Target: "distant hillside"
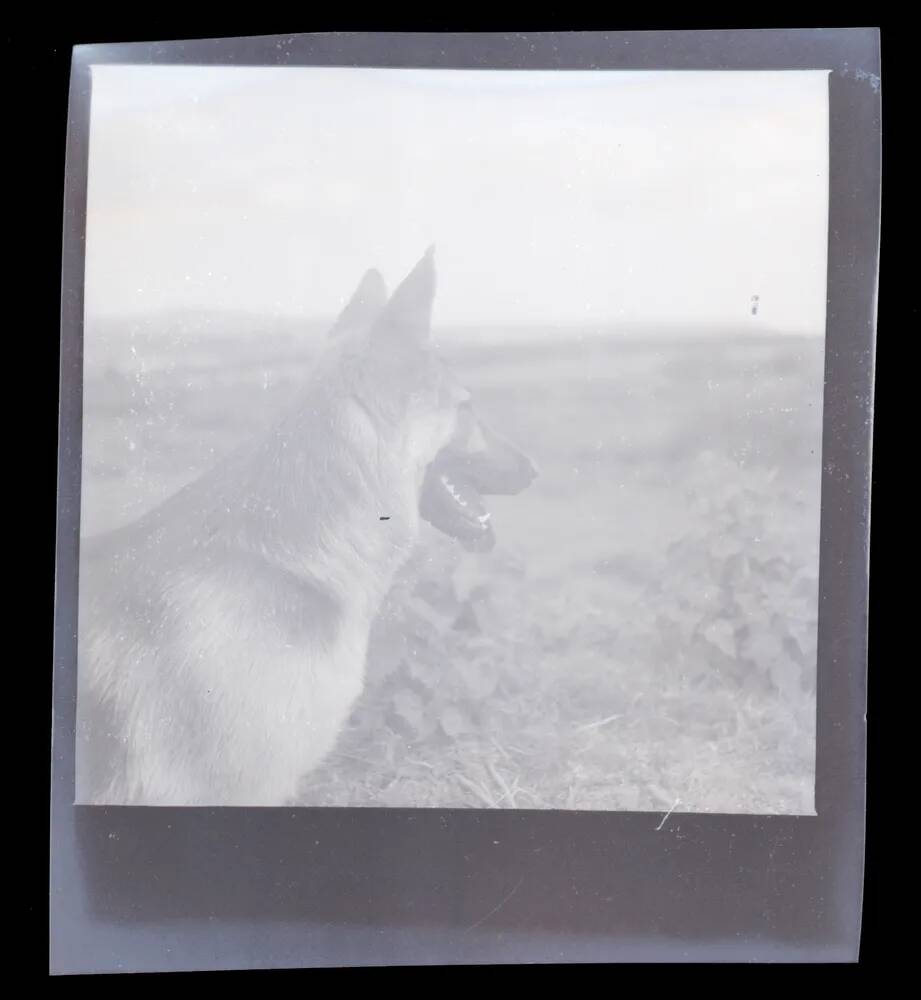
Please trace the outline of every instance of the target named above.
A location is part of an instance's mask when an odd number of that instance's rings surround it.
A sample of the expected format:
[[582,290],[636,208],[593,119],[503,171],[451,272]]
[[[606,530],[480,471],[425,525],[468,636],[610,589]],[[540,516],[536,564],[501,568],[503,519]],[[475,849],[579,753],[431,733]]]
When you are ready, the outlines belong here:
[[[85,362],[88,368],[142,369],[150,371],[182,363],[183,367],[254,366],[309,362],[322,346],[331,320],[259,315],[232,311],[171,311],[148,316],[95,318],[87,323],[84,346]],[[516,358],[524,354],[534,360],[601,352],[645,350],[679,344],[688,347],[718,343],[764,347],[776,343],[820,345],[822,338],[762,328],[662,327],[664,326],[617,325],[436,327],[433,338],[447,356],[472,364]]]

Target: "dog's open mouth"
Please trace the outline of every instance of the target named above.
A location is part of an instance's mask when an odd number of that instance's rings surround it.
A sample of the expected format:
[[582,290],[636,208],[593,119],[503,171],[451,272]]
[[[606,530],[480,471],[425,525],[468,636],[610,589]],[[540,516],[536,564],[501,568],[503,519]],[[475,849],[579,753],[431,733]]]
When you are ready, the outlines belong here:
[[439,456],[427,469],[420,500],[420,514],[435,527],[461,542],[465,549],[474,552],[488,552],[495,546],[495,536],[490,522],[491,514],[486,508],[479,493],[464,473],[461,462],[452,462],[449,457]]

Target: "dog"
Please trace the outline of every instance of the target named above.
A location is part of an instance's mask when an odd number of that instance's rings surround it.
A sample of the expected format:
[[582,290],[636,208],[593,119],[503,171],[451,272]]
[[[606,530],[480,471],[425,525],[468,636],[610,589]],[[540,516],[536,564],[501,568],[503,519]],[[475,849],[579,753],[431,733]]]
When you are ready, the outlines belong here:
[[318,362],[293,405],[267,434],[243,445],[203,476],[130,525],[82,543],[79,592],[76,799],[77,804],[225,806],[291,805],[301,779],[327,757],[363,688],[370,628],[396,574],[414,551],[423,518],[473,552],[490,550],[496,540],[483,495],[520,493],[537,475],[531,460],[477,417],[470,395],[429,343],[436,278],[432,247],[389,298],[380,272],[370,270],[334,325]]

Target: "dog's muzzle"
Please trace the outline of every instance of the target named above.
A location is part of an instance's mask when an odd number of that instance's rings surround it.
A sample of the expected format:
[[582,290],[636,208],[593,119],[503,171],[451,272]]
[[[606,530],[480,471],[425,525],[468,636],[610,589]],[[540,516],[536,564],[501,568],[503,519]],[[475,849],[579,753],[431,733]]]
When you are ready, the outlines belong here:
[[491,432],[485,432],[486,448],[475,452],[465,452],[449,446],[441,451],[427,469],[420,498],[420,515],[435,527],[459,541],[468,551],[487,552],[493,548],[496,540],[490,512],[483,501],[483,495],[515,495],[527,488],[537,476],[537,470],[532,462],[508,442]]

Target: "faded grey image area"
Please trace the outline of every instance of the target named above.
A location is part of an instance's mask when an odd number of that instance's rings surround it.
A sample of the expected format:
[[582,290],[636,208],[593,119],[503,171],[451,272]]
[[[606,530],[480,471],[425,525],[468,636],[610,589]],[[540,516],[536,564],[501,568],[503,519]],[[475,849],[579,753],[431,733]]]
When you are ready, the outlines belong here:
[[[425,522],[414,557],[395,582],[370,637],[365,689],[328,760],[303,785],[304,804],[667,810],[679,799],[687,811],[805,812],[812,808],[817,600],[818,479],[823,355],[821,339],[731,334],[708,339],[581,336],[562,329],[542,343],[457,345],[446,354],[485,415],[531,455],[541,474],[516,497],[488,497],[497,543],[492,553],[470,553]],[[125,351],[87,374],[84,477],[97,527],[112,525],[174,491],[255,430],[269,427],[278,404],[295,396],[311,360],[300,331],[274,331],[247,317],[172,317],[157,320],[172,336],[112,335]],[[197,346],[189,331],[209,320],[227,333]]]
[[[175,117],[169,113],[91,195],[87,251],[78,726],[78,801],[120,803],[498,808],[809,814],[814,811],[816,654],[824,336],[824,211],[824,84],[815,74],[641,74],[647,81],[605,81],[634,112],[611,145],[634,138],[636,158],[650,145],[649,90],[667,120],[651,158],[665,157],[688,110],[661,96],[695,92],[697,156],[712,156],[703,120],[726,127],[720,95],[733,94],[743,120],[760,108],[764,175],[729,151],[726,170],[739,184],[708,183],[700,213],[676,220],[667,207],[699,165],[682,160],[649,187],[627,176],[593,180],[574,235],[558,224],[553,246],[518,216],[473,234],[463,206],[490,214],[468,191],[458,214],[445,190],[404,198],[398,238],[386,245],[341,187],[370,183],[343,150],[329,191],[341,193],[342,224],[358,218],[360,247],[327,246],[328,218],[315,245],[260,230],[245,268],[226,224],[229,180],[223,173],[215,216],[188,186],[209,187],[200,131],[180,128],[164,162],[199,163],[199,173],[150,165]],[[391,79],[415,111],[397,160],[424,188],[439,165],[429,132],[419,128],[419,78],[384,74],[369,81],[369,94]],[[304,163],[262,146],[272,211],[286,219]],[[146,242],[134,271],[124,252],[140,219],[166,232],[160,252]],[[625,190],[621,219],[591,223],[609,191]],[[183,221],[155,219],[148,202],[183,206]],[[267,81],[233,78],[232,94],[253,97]],[[783,128],[805,137],[778,167]],[[201,103],[224,92],[203,76]],[[722,90],[713,77],[752,77]],[[163,95],[145,76],[136,93]],[[262,255],[272,258],[272,286],[262,273]],[[112,107],[132,91],[121,77]],[[527,101],[508,120],[527,120]]]

